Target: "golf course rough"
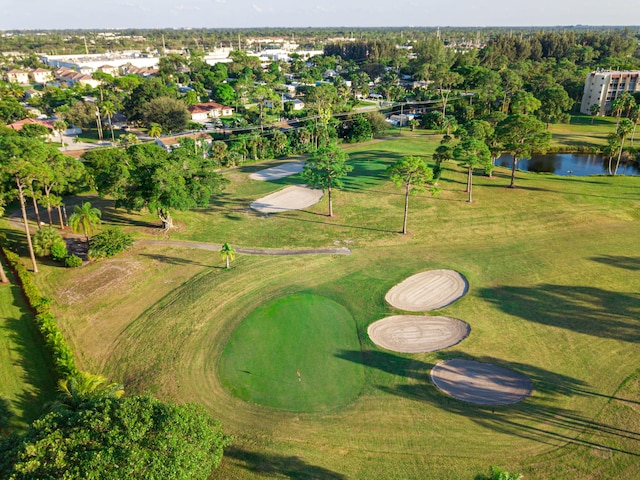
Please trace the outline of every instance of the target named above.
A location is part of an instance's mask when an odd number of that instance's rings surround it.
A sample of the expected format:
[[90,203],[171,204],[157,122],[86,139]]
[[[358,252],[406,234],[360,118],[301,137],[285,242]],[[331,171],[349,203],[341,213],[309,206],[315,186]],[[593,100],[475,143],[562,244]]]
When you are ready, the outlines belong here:
[[267,302],[255,310],[244,319],[233,333],[221,356],[218,372],[221,383],[235,396],[248,402],[279,409],[300,412],[326,411],[349,403],[357,397],[363,388],[365,379],[363,363],[341,359],[338,354],[347,351],[358,357],[361,351],[354,319],[346,308],[330,299],[312,294],[295,294]]
[[430,270],[412,276],[391,288],[385,297],[386,301],[395,308],[413,312],[421,312],[440,309],[454,302],[466,294],[469,284],[463,275],[453,270]]
[[470,327],[466,322],[453,318],[441,316],[397,315],[387,317],[375,322],[368,327],[368,335],[375,344],[387,350],[404,353],[422,353],[435,351],[447,348],[459,343],[467,337],[470,331]]

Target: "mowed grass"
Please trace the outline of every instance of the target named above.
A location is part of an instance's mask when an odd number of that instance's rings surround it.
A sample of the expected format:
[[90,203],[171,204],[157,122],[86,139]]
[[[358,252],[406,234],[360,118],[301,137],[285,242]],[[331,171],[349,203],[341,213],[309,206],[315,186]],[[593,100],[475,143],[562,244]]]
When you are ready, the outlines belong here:
[[8,408],[12,415],[9,426],[20,431],[44,412],[44,404],[55,398],[55,376],[49,367],[51,359],[45,355],[42,339],[35,325],[33,316],[27,307],[17,284],[5,265],[3,267],[10,277],[10,284],[0,285],[0,400],[3,404],[1,408]]
[[355,322],[347,310],[336,302],[317,295],[297,294],[274,300],[261,306],[244,319],[233,334],[221,355],[219,373],[222,384],[240,399],[253,403],[292,411],[309,412],[326,410],[341,406],[353,400],[360,392],[365,381],[362,364],[346,361],[337,356],[342,350],[358,351],[360,347]]
[[[335,199],[336,218],[326,218],[326,199],[308,210],[264,217],[247,212],[247,202],[283,186],[248,180],[248,168],[230,172],[232,182],[225,196],[210,208],[175,216],[182,229],[170,237],[260,247],[350,246],[353,255],[279,257],[239,255],[230,270],[224,270],[217,252],[139,245],[120,257],[72,271],[43,266],[39,279],[77,352],[82,366],[124,382],[130,392],[149,390],[163,398],[202,403],[236,437],[217,474],[221,478],[473,478],[495,464],[524,473],[526,478],[637,478],[640,474],[637,415],[640,398],[638,379],[640,316],[640,256],[636,247],[640,232],[640,179],[633,177],[559,177],[517,172],[516,189],[507,189],[509,171],[497,169],[495,178],[474,177],[474,204],[466,203],[464,170],[447,163],[440,196],[421,194],[410,198],[409,235],[400,235],[404,195],[379,173],[390,163],[405,154],[425,154],[438,145],[436,136],[404,135],[398,139],[347,148],[358,173]],[[360,346],[340,349],[335,358],[364,368],[364,386],[356,400],[328,411],[312,413],[288,412],[243,401],[230,393],[217,374],[225,347],[248,315],[271,301],[301,293],[322,296],[343,306],[355,321]],[[443,352],[415,355],[396,354],[378,349],[367,337],[366,326],[396,311],[383,301],[387,290],[410,275],[436,267],[459,270],[469,281],[469,294],[440,313],[469,322],[472,334],[463,342]],[[454,400],[438,391],[428,377],[433,364],[446,358],[465,358],[493,363],[527,375],[535,386],[531,398],[512,406],[485,408]],[[121,217],[119,223],[132,218],[143,236],[145,216]]]

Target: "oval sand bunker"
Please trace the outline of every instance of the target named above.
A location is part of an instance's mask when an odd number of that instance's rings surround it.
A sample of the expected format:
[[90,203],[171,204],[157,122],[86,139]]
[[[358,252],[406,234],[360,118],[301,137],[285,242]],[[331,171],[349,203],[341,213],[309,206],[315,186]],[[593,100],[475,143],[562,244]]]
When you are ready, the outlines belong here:
[[312,189],[302,186],[290,186],[288,187],[255,201],[249,206],[253,209],[263,213],[274,213],[292,210],[297,210],[305,208],[315,204],[319,202],[323,195],[322,190]]
[[423,272],[412,276],[391,288],[384,299],[391,305],[399,309],[416,312],[434,310],[445,307],[460,298],[466,293],[468,286],[467,282],[463,275],[453,270],[446,270],[442,269]]
[[387,350],[405,353],[420,353],[436,351],[450,347],[460,342],[469,335],[470,329],[468,324],[460,320],[443,316],[429,316],[399,315],[387,317],[375,322],[368,327],[368,335],[375,344]]
[[524,399],[530,395],[532,390],[532,382],[525,376],[512,370],[485,363],[459,359],[453,359],[438,364],[431,370],[431,379],[437,388],[455,398],[466,402],[483,405],[504,405],[516,403]]
[[271,181],[283,178],[302,172],[305,161],[296,161],[287,163],[274,167],[269,168],[250,174],[249,178],[253,180],[264,181]]

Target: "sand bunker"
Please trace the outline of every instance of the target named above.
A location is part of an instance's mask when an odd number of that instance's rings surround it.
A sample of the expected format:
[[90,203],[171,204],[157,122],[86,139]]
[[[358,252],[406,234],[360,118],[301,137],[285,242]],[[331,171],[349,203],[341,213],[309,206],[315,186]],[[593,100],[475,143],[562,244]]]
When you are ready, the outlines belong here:
[[458,272],[451,270],[432,270],[414,275],[390,289],[385,298],[388,303],[398,309],[415,312],[420,312],[439,309],[452,303],[464,295],[468,288],[467,280]]
[[296,161],[287,163],[274,167],[266,169],[250,174],[249,178],[253,180],[264,181],[270,181],[279,179],[296,174],[302,171],[304,166],[305,161]]
[[512,370],[480,362],[458,359],[453,359],[438,364],[431,370],[431,378],[436,387],[454,398],[471,403],[483,405],[503,405],[516,403],[528,397],[532,391],[532,383],[527,377]]
[[460,342],[469,335],[470,329],[468,324],[460,320],[443,316],[428,316],[401,315],[387,317],[372,324],[368,328],[368,335],[374,343],[382,348],[393,351],[405,353],[417,353],[430,352],[447,348]]
[[251,204],[251,208],[263,213],[275,213],[306,208],[319,202],[323,195],[322,190],[311,189],[303,186],[291,186],[279,191],[257,200]]

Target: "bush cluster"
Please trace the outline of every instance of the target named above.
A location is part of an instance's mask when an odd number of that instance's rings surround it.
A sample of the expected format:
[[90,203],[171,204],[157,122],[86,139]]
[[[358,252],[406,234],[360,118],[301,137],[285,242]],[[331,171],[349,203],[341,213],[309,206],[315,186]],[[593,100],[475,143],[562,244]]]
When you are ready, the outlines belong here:
[[93,236],[89,241],[89,248],[88,255],[91,260],[97,260],[103,258],[109,258],[121,252],[132,245],[133,245],[133,238],[130,234],[122,232],[118,227],[113,227],[104,230],[100,233]]
[[62,378],[78,375],[79,371],[75,363],[73,352],[67,343],[50,309],[50,299],[43,297],[39,289],[35,283],[32,275],[22,263],[18,255],[2,246],[5,257],[16,274],[21,284],[26,299],[29,305],[36,314],[35,321],[48,349],[53,357],[55,372]]

